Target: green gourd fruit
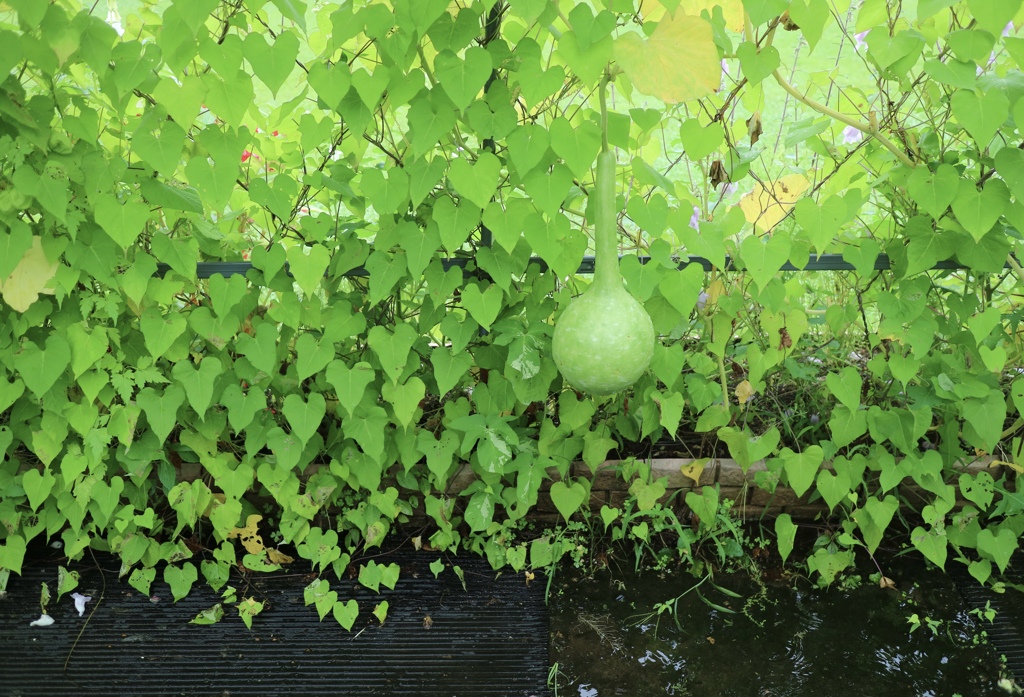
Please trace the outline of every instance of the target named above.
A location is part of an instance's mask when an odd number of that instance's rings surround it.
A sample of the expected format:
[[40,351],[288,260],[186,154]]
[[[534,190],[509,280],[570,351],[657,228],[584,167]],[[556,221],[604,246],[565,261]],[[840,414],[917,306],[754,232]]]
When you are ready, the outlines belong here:
[[575,388],[596,395],[612,394],[631,386],[647,369],[651,361],[654,347],[654,329],[648,313],[625,288],[619,270],[616,238],[615,185],[615,155],[607,148],[598,154],[596,174],[595,269],[593,282],[585,292],[573,300],[555,323],[552,348],[554,361],[564,379]]

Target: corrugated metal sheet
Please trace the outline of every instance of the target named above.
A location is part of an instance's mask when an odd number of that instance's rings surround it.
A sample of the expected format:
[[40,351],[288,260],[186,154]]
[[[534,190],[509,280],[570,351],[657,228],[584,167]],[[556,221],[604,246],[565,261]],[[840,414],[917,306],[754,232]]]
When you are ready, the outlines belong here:
[[[41,628],[28,625],[39,616],[39,585],[45,581],[56,596],[57,562],[34,562],[25,567],[23,577],[11,577],[6,600],[0,602],[0,694],[13,696],[132,695],[396,695],[443,697],[522,697],[546,695],[549,632],[543,582],[527,585],[522,574],[495,574],[482,559],[457,559],[465,574],[466,590],[449,567],[436,580],[427,565],[439,555],[408,553],[377,558],[378,563],[398,562],[403,570],[396,589],[375,594],[352,581],[330,583],[341,599],[356,598],[361,611],[352,632],[344,631],[329,614],[321,623],[314,608],[303,604],[303,589],[310,579],[297,574],[259,575],[232,579],[231,585],[269,604],[248,631],[232,606],[225,606],[226,619],[213,626],[190,625],[188,621],[220,599],[199,581],[188,597],[175,604],[165,583],[154,582],[150,598],[117,580],[118,562],[108,558],[105,563],[106,593],[92,616],[79,617],[68,595],[49,608],[56,624]],[[102,587],[101,571],[82,562],[79,592],[99,598]],[[383,627],[370,613],[381,599],[390,602],[388,615]]]

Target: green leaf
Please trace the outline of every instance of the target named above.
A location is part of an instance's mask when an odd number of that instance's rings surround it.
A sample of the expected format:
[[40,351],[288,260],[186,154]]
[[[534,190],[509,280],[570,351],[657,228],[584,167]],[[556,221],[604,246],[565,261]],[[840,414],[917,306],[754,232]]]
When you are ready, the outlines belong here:
[[441,100],[418,97],[411,104],[408,115],[410,130],[409,136],[413,154],[418,157],[432,150],[438,142],[450,134],[456,124],[456,113],[451,106],[445,103],[439,103]]
[[200,367],[197,371],[190,361],[182,361],[175,364],[172,372],[173,378],[184,387],[189,403],[202,419],[213,401],[217,379],[223,372],[223,366],[219,360],[211,356],[206,356],[201,360]]
[[810,240],[819,255],[825,252],[839,232],[841,225],[847,221],[847,205],[844,199],[837,195],[831,195],[818,206],[810,197],[800,199],[794,207],[794,215],[798,223],[808,234]]
[[497,187],[501,173],[501,164],[497,157],[485,151],[479,154],[476,162],[472,165],[464,158],[459,158],[452,160],[448,173],[449,180],[458,192],[481,209],[486,208],[490,201]]
[[320,99],[330,108],[336,110],[347,93],[351,85],[351,74],[347,64],[343,62],[331,64],[318,61],[310,65],[307,77],[308,84],[313,87]]
[[492,284],[482,293],[479,285],[471,284],[464,287],[462,291],[461,300],[463,305],[477,323],[486,330],[489,330],[501,310],[504,295],[500,287]]
[[133,149],[155,170],[167,177],[171,176],[177,168],[180,162],[186,136],[185,130],[173,121],[163,121],[157,131],[136,131],[131,141]]
[[263,34],[259,32],[249,32],[243,42],[243,52],[256,74],[276,98],[278,91],[288,78],[295,67],[299,51],[299,39],[293,32],[285,31],[278,34],[272,44],[268,44]]
[[338,400],[351,416],[364,395],[366,386],[373,382],[376,375],[370,363],[360,362],[349,368],[342,360],[333,360],[327,367],[325,375],[328,382],[335,388]]
[[13,356],[14,366],[26,387],[41,399],[63,374],[71,361],[71,347],[65,339],[58,334],[50,334],[45,341],[45,349],[39,349],[37,345],[29,341],[23,342],[21,351]]
[[296,369],[299,380],[303,380],[323,370],[335,357],[334,346],[330,343],[318,341],[311,333],[303,333],[295,343],[296,357]]
[[991,527],[979,532],[977,538],[977,549],[980,554],[995,562],[999,568],[1001,573],[1005,572],[1011,557],[1018,548],[1018,539],[1012,530],[1007,527],[999,527],[995,533]]
[[438,387],[438,394],[444,396],[453,388],[460,383],[463,377],[473,364],[472,356],[464,352],[454,355],[446,348],[441,345],[432,349],[430,357],[430,361],[433,368],[433,375]]
[[991,179],[985,182],[983,189],[979,191],[972,181],[962,179],[958,195],[951,204],[958,221],[977,242],[991,230],[1010,202],[1009,192],[1001,179]]
[[438,53],[434,60],[434,69],[436,77],[445,92],[459,110],[463,110],[474,101],[490,76],[493,65],[490,53],[482,47],[472,46],[465,51],[464,58],[460,59],[456,54],[448,50]]
[[781,66],[781,57],[777,48],[772,45],[761,50],[754,44],[748,41],[740,44],[736,50],[736,55],[740,62],[743,74],[751,85],[756,85],[769,76]]
[[699,520],[701,526],[707,529],[715,526],[715,520],[719,510],[719,497],[718,492],[715,488],[708,486],[703,486],[699,493],[695,491],[686,492],[685,503]]
[[114,197],[108,195],[100,197],[94,208],[94,216],[96,221],[112,239],[124,249],[132,245],[145,228],[150,216],[150,211],[146,206],[138,203],[128,202],[123,205],[118,203]]
[[[545,172],[540,169],[535,170],[524,179],[523,183],[525,191],[531,198],[536,206],[550,218],[557,214],[566,198],[573,183],[572,173],[567,167],[561,164],[556,164],[550,172]],[[503,245],[510,251],[508,245]],[[527,230],[532,229],[528,225]],[[536,245],[534,249],[538,251]]]
[[[696,264],[691,264],[681,270],[670,272],[664,275],[658,283],[658,289],[663,297],[684,317],[689,317],[703,289],[705,278],[703,268]],[[667,386],[671,384],[660,374],[656,373]]]
[[538,125],[532,124],[525,124],[517,127],[506,138],[509,156],[520,179],[524,177],[544,159],[549,147],[550,139],[548,130]]
[[720,124],[713,123],[705,127],[701,125],[698,119],[690,118],[680,124],[679,135],[683,146],[684,152],[689,160],[700,160],[717,151],[724,141],[724,132]]
[[174,602],[176,602],[187,596],[198,576],[198,572],[195,566],[190,562],[186,562],[180,567],[170,564],[165,567],[163,577],[164,581],[170,586]]
[[777,537],[777,543],[782,562],[784,565],[793,549],[797,527],[792,521],[791,516],[786,513],[782,513],[776,518],[774,526]]
[[41,474],[39,470],[32,468],[24,472],[21,484],[28,498],[29,505],[33,511],[37,511],[49,496],[56,481],[56,479],[47,467],[44,468]]
[[157,392],[153,387],[145,387],[136,396],[136,401],[145,413],[150,426],[160,443],[163,443],[178,422],[177,416],[178,410],[186,399],[185,391],[178,384],[171,384],[165,388],[163,392]]
[[305,17],[306,9],[306,4],[304,0],[272,0],[285,19],[289,20],[297,24],[302,31],[306,31]]
[[408,206],[409,194],[409,177],[403,168],[394,168],[387,170],[385,178],[385,170],[376,168],[363,169],[362,182],[363,190],[370,202],[379,214],[404,213]]
[[140,321],[140,327],[142,331],[146,347],[155,360],[166,353],[187,328],[187,317],[177,312],[164,317],[158,309],[151,307],[144,312]]
[[852,486],[849,476],[845,471],[838,471],[836,474],[823,470],[818,472],[816,483],[817,489],[829,507],[830,512],[833,511],[838,504],[849,496]]
[[233,430],[238,434],[251,424],[256,414],[266,408],[266,399],[262,390],[256,389],[251,389],[243,395],[240,385],[232,383],[225,388],[219,402],[228,408],[228,420]]
[[788,259],[791,247],[791,243],[787,235],[780,234],[762,236],[750,235],[743,240],[740,247],[742,258],[747,270],[758,287],[763,290],[768,283],[777,275],[781,267]]
[[278,364],[277,349],[278,331],[272,322],[263,322],[255,327],[254,335],[244,334],[240,335],[237,342],[237,350],[247,358],[252,365],[267,375],[272,375],[276,372]]
[[590,120],[573,126],[565,117],[557,117],[549,124],[550,147],[565,163],[576,177],[581,178],[589,172],[601,147],[602,138],[600,128]]
[[286,397],[282,407],[282,411],[291,426],[292,433],[299,438],[303,446],[307,443],[320,426],[326,413],[326,401],[320,393],[311,392],[305,402],[299,394],[291,394]]
[[454,432],[448,431],[442,432],[440,438],[436,440],[429,430],[423,429],[417,433],[416,448],[426,457],[428,470],[434,477],[434,483],[437,488],[442,490],[447,488],[454,455],[460,444],[459,438]]
[[793,0],[789,6],[790,17],[800,28],[812,52],[820,40],[826,23],[832,18],[831,12],[827,0]]
[[[387,432],[388,416],[383,408],[375,406],[363,411],[356,411],[353,416],[343,419],[342,423],[345,434],[354,438],[366,454],[376,462],[379,462],[384,450],[385,439]],[[378,469],[376,473],[379,479],[380,474]]]
[[790,485],[798,496],[803,496],[813,483],[824,457],[824,453],[821,447],[817,445],[813,445],[806,448],[798,454],[787,448],[783,448],[779,454],[783,462],[783,468],[787,476]]
[[343,603],[339,601],[333,607],[333,615],[340,626],[348,631],[351,630],[358,615],[358,606],[357,601],[350,598],[347,602]]
[[751,22],[756,26],[761,24],[780,15],[786,9],[787,5],[786,0],[743,0],[743,5],[745,10],[750,16]]
[[999,150],[995,157],[995,167],[1001,177],[1010,187],[1018,201],[1024,201],[1024,151],[1014,147],[1004,147]]
[[837,374],[829,372],[826,376],[826,384],[829,390],[839,402],[852,412],[859,408],[862,389],[862,378],[855,368],[847,366]]
[[570,487],[563,480],[552,483],[549,494],[555,507],[568,523],[572,516],[582,506],[588,497],[589,491],[586,480],[573,481]]
[[412,422],[420,403],[425,395],[425,385],[420,378],[412,376],[404,384],[400,385],[385,383],[382,388],[381,395],[386,401],[392,404],[398,425],[408,428]]
[[254,93],[251,76],[246,71],[240,70],[224,79],[209,72],[202,77],[207,90],[205,101],[210,110],[215,114],[227,125],[233,128],[240,127],[250,106],[254,103]]
[[971,134],[980,149],[986,149],[997,131],[1009,115],[1009,100],[1001,91],[991,90],[983,92],[980,96],[976,92],[965,90],[959,90],[953,94],[950,103],[953,114],[961,125]]
[[367,342],[378,358],[385,373],[391,378],[392,382],[397,383],[405,368],[411,348],[418,337],[417,333],[410,325],[402,323],[395,326],[394,333],[379,325],[372,327],[367,334]]
[[719,429],[718,436],[727,443],[731,455],[745,473],[753,463],[763,459],[772,453],[778,445],[780,438],[780,432],[773,426],[760,436],[753,436],[748,430],[740,430],[733,427],[724,427]]
[[322,245],[315,243],[308,246],[303,245],[292,247],[287,251],[287,256],[290,272],[305,295],[310,296],[316,291],[330,263],[331,258],[328,250]]
[[994,35],[999,35],[1007,24],[1013,19],[1021,7],[1021,0],[1001,0],[995,3],[990,0],[968,0],[967,4],[977,23],[978,27]]

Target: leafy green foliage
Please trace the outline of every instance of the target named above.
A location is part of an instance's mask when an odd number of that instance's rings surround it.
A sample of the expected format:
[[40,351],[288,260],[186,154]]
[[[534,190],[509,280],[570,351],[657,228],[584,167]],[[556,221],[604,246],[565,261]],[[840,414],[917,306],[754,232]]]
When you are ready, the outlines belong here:
[[[696,432],[748,469],[765,459],[765,474],[827,504],[842,525],[806,562],[824,585],[899,528],[921,554],[938,566],[956,560],[983,582],[1010,563],[1023,528],[1021,423],[1019,265],[1024,167],[1018,143],[1024,111],[1019,2],[919,2],[916,13],[890,17],[884,3],[760,0],[633,3],[466,2],[271,3],[21,2],[0,10],[0,400],[0,571],[20,572],[29,541],[58,535],[71,559],[94,547],[119,553],[130,586],[147,594],[159,570],[177,600],[201,579],[221,590],[236,566],[271,571],[295,556],[339,580],[351,564],[367,586],[392,585],[395,571],[357,558],[415,514],[427,518],[432,548],[481,550],[496,565],[545,567],[566,553],[565,538],[515,539],[517,524],[537,503],[545,478],[556,509],[568,521],[586,507],[590,482],[567,474],[573,460],[600,466],[618,444]],[[551,358],[552,324],[589,281],[576,268],[592,246],[594,165],[602,134],[595,87],[610,65],[615,76],[606,133],[616,155],[613,236],[627,290],[650,316],[657,339],[651,367],[622,398],[593,400],[566,387]],[[660,505],[661,485],[626,467],[621,476],[636,484],[627,507],[600,509],[607,530],[642,547],[669,530],[688,551],[697,539]],[[728,501],[708,487],[684,495],[703,536],[728,532]],[[322,580],[306,600],[349,630],[362,610]],[[838,275],[779,274],[781,264],[805,265],[813,253],[841,253],[857,271]],[[245,274],[199,278],[197,262],[252,262]],[[263,609],[259,600],[224,596],[247,624]],[[780,517],[780,552],[791,553],[795,522]],[[461,470],[475,479],[458,497],[447,489]],[[257,504],[273,511],[259,531],[248,524]],[[200,561],[185,542],[194,536],[213,552]],[[714,269],[677,265],[690,254],[708,258]],[[978,456],[992,457],[988,471],[963,471]],[[799,71],[807,83],[786,83],[795,54]],[[884,251],[893,269],[875,273],[875,258]],[[961,264],[961,271],[930,271],[939,261]],[[223,606],[196,619],[219,621]],[[801,36],[814,53],[794,51]]]

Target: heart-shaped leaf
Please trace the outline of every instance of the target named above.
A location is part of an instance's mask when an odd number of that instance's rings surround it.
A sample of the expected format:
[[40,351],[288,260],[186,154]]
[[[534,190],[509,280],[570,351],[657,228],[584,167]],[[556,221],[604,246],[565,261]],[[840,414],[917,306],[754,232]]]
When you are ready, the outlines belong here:
[[476,322],[486,330],[491,326],[501,309],[503,294],[501,288],[493,284],[487,287],[486,291],[481,292],[479,286],[475,284],[464,286],[461,296],[462,303]]
[[328,365],[325,375],[326,379],[335,389],[340,404],[351,415],[362,399],[366,388],[374,379],[375,373],[371,365],[365,362],[360,362],[349,368],[343,361],[335,360]]
[[309,296],[313,294],[322,280],[331,260],[330,253],[324,246],[315,243],[309,246],[298,245],[290,248],[287,252],[287,258],[290,272],[305,295]]
[[[256,75],[270,90],[274,97],[296,66],[296,61],[299,51],[299,39],[293,32],[285,31],[277,34],[272,44],[268,44],[262,32],[248,32],[243,42],[243,54],[251,65]],[[334,102],[331,106],[335,106],[338,102]]]
[[458,192],[476,205],[481,210],[487,207],[497,187],[500,176],[501,164],[497,157],[486,151],[481,152],[476,162],[472,165],[464,158],[453,159],[449,168],[448,176],[453,185]]
[[830,513],[843,500],[849,495],[852,486],[848,475],[844,472],[838,472],[835,474],[823,470],[818,473],[816,480],[817,489],[829,507]]
[[1012,530],[1006,527],[1000,527],[994,534],[991,528],[987,528],[978,533],[977,540],[977,548],[979,553],[995,562],[1002,574],[1005,570],[1013,553],[1018,549],[1018,539]]
[[602,138],[600,128],[590,120],[573,126],[565,117],[556,117],[549,126],[551,148],[565,163],[577,178],[582,178],[590,169],[594,162],[601,147]]
[[944,531],[933,530],[929,531],[918,525],[911,533],[912,544],[930,561],[943,570],[947,555],[947,539]]
[[145,228],[150,216],[149,208],[140,203],[128,202],[122,205],[112,196],[108,195],[100,197],[93,210],[95,220],[114,241],[124,249],[132,245]]
[[282,412],[287,419],[292,429],[292,433],[298,437],[304,446],[320,426],[326,411],[326,401],[321,394],[312,391],[305,402],[299,394],[290,394],[285,398],[282,408]]
[[700,17],[677,12],[674,17],[665,15],[650,36],[645,39],[636,32],[623,33],[614,43],[615,58],[639,92],[656,97],[667,103],[677,103],[699,98],[718,90],[721,84],[721,66],[710,23]]
[[796,453],[786,447],[779,453],[783,463],[783,467],[791,487],[798,496],[803,496],[814,482],[824,456],[823,449],[815,444],[806,448],[801,453]]
[[950,101],[952,111],[957,120],[975,140],[980,149],[985,149],[1009,114],[1009,100],[1001,90],[994,89],[985,91],[980,95],[970,90],[959,90],[954,93]]
[[553,482],[550,489],[550,497],[555,506],[562,516],[568,522],[573,514],[582,506],[588,495],[589,491],[584,480],[578,480],[569,485],[562,481]]
[[826,376],[826,384],[829,390],[837,400],[851,411],[855,411],[859,408],[862,389],[862,379],[856,369],[848,366],[837,374],[829,372]]
[[998,179],[989,179],[980,191],[971,181],[964,179],[960,185],[958,194],[952,203],[952,209],[961,225],[969,232],[976,242],[980,241],[992,228],[1010,202],[1009,192],[1003,181]]
[[14,365],[25,386],[41,399],[45,395],[65,371],[71,360],[71,348],[67,341],[58,334],[54,333],[47,337],[44,350],[39,349],[34,343],[25,341],[20,352],[13,356]]
[[474,46],[465,51],[464,58],[460,58],[450,50],[440,51],[434,61],[435,75],[445,92],[459,110],[463,110],[472,103],[490,76],[493,65],[490,53],[482,47]]
[[761,237],[750,235],[743,240],[740,247],[743,260],[756,285],[762,290],[778,273],[783,264],[788,260],[791,247],[790,239],[784,235],[776,235]]
[[520,179],[524,177],[536,166],[541,162],[548,150],[550,142],[548,130],[533,124],[525,124],[518,127],[509,134],[506,139],[510,159]]
[[358,605],[355,599],[349,599],[346,603],[338,602],[333,606],[333,615],[340,626],[347,630],[351,630],[358,615]]
[[159,358],[166,353],[187,328],[187,319],[185,315],[180,313],[172,313],[165,317],[158,309],[151,307],[144,312],[140,321],[140,327],[142,331],[146,347],[154,359]]

